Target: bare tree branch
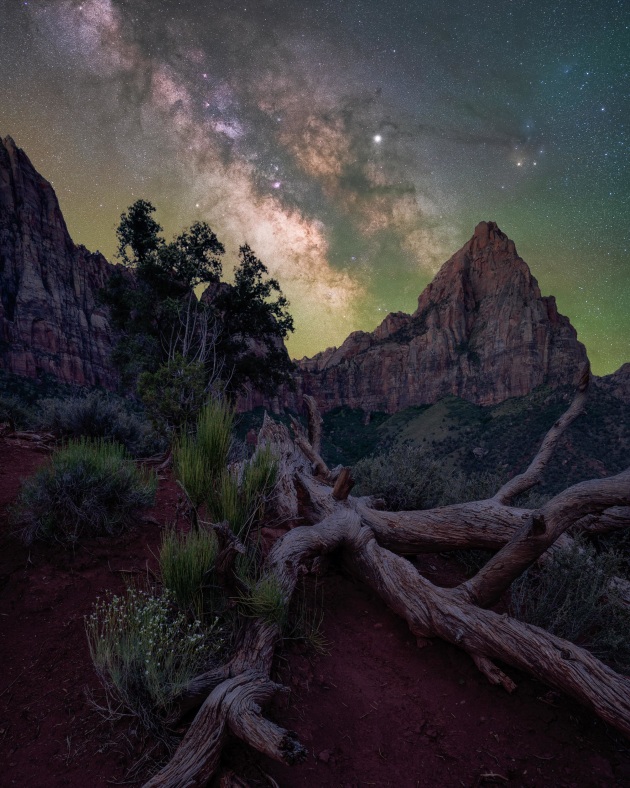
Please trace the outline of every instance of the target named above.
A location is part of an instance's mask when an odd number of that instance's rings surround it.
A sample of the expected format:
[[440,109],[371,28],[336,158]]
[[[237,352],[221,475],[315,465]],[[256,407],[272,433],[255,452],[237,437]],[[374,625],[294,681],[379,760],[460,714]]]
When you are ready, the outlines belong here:
[[576,394],[569,408],[547,433],[538,452],[526,470],[508,481],[494,496],[494,500],[503,504],[509,503],[515,496],[526,491],[539,482],[543,472],[546,467],[561,436],[571,423],[584,412],[590,380],[590,366],[587,362],[580,379]]

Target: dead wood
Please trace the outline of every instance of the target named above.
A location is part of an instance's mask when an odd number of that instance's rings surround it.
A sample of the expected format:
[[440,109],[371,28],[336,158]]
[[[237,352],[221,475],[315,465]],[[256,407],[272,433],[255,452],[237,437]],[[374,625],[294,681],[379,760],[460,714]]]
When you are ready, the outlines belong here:
[[575,419],[584,412],[590,381],[590,365],[588,361],[582,372],[575,396],[569,408],[551,428],[547,433],[536,455],[525,472],[514,477],[501,487],[494,497],[497,501],[505,504],[512,500],[515,496],[528,490],[540,481],[541,476],[553,453],[562,434]]
[[[540,449],[527,470],[503,486],[493,498],[424,511],[387,512],[374,509],[374,498],[352,498],[350,469],[342,469],[333,483],[329,469],[296,423],[294,441],[286,428],[266,417],[258,441],[272,445],[279,462],[276,514],[292,524],[312,522],[292,529],[274,545],[263,566],[263,577],[274,576],[288,606],[302,565],[339,550],[347,567],[380,595],[393,611],[404,618],[420,643],[436,636],[465,650],[488,680],[512,693],[517,685],[496,663],[514,666],[573,697],[630,738],[630,680],[617,674],[586,651],[543,630],[487,609],[532,563],[570,540],[567,531],[616,529],[628,524],[630,508],[630,469],[614,477],[583,482],[567,489],[534,511],[508,505],[514,497],[538,482],[563,431],[583,411],[589,376],[586,370],[571,406],[546,435]],[[246,623],[237,651],[228,664],[194,679],[180,699],[179,712],[202,705],[172,760],[147,786],[203,786],[216,771],[225,737],[231,733],[267,755],[290,765],[306,755],[295,735],[263,717],[261,707],[274,693],[284,690],[270,680],[274,651],[282,636],[278,624],[258,618]],[[499,552],[472,578],[454,589],[441,589],[422,576],[403,554],[486,547]],[[318,443],[315,401],[308,404],[311,439]]]
[[308,440],[314,452],[321,454],[321,440],[323,419],[320,413],[315,399],[309,395],[304,395],[303,398],[307,411],[308,419]]
[[319,453],[310,443],[307,438],[303,435],[301,427],[298,421],[293,417],[291,417],[291,422],[294,434],[294,441],[296,445],[309,460],[311,464],[312,473],[320,477],[326,481],[331,481],[331,472],[327,465]]
[[355,483],[352,474],[351,469],[347,467],[344,467],[339,474],[334,485],[332,493],[333,498],[337,501],[346,501],[351,490]]

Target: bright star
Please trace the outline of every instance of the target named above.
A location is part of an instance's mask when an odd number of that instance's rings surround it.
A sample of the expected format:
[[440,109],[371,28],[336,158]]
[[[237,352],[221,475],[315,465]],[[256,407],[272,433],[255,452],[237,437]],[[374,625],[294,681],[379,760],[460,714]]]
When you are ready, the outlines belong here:
[[380,134],[376,134],[373,138],[373,139],[375,143],[379,143],[382,141],[382,137]]

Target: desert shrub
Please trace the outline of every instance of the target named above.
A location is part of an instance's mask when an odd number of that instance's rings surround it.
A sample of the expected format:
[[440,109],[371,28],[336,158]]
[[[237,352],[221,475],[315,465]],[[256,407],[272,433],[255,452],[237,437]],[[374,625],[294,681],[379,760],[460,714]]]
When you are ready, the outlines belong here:
[[397,444],[381,455],[361,460],[354,466],[354,476],[356,481],[355,494],[360,495],[377,494],[384,499],[388,508],[392,510],[412,510],[432,507],[444,493],[445,486],[444,482],[445,474],[443,469],[438,463],[430,461],[422,450],[407,444]]
[[33,418],[33,413],[32,409],[26,406],[18,397],[8,395],[6,396],[0,396],[0,424],[4,423],[8,423],[11,429],[25,428],[31,425]]
[[207,396],[205,365],[201,362],[190,362],[180,354],[176,354],[174,358],[170,359],[154,372],[146,371],[139,375],[137,386],[138,394],[157,428],[167,433],[181,430],[196,418]]
[[584,647],[600,658],[624,672],[630,672],[630,613],[615,590],[614,578],[618,575],[620,556],[612,551],[599,553],[593,546],[580,539],[574,541],[571,546],[555,550],[550,560],[541,567],[533,567],[512,584],[511,611],[516,618],[541,627],[554,634]]
[[391,510],[412,510],[429,508],[489,497],[500,487],[498,477],[489,473],[478,473],[466,474],[448,469],[442,462],[431,459],[425,449],[408,444],[396,444],[382,454],[361,460],[354,467],[353,471],[356,482],[355,493],[359,495],[380,495]]
[[197,619],[202,621],[208,617],[213,618],[223,605],[221,595],[215,584],[213,575],[218,546],[216,537],[213,532],[201,529],[184,533],[170,529],[164,532],[159,554],[160,573],[163,586],[168,590],[181,610],[190,611]]
[[93,391],[84,396],[50,399],[45,399],[40,402],[40,410],[37,420],[39,426],[63,437],[108,438],[121,444],[134,456],[148,456],[162,450],[165,442],[154,432],[149,422],[129,410],[122,400],[101,392]]
[[112,596],[97,602],[91,614],[86,620],[86,629],[91,656],[99,677],[111,697],[127,711],[137,715],[146,729],[158,734],[163,732],[165,720],[174,700],[194,677],[211,665],[223,648],[223,634],[217,620],[205,628],[198,620],[190,623],[184,613],[177,610],[167,594],[159,595],[131,587],[124,596]]
[[13,515],[23,526],[23,537],[28,544],[36,539],[57,540],[63,543],[75,543],[80,537],[119,533],[130,525],[137,510],[153,504],[157,483],[154,475],[137,469],[121,445],[101,440],[92,441],[82,438],[70,442],[53,454],[49,462],[24,483]]
[[302,575],[299,581],[291,600],[288,625],[286,626],[284,635],[285,639],[301,641],[316,653],[325,654],[330,652],[330,643],[324,634],[323,628],[324,614],[324,600],[319,579]]

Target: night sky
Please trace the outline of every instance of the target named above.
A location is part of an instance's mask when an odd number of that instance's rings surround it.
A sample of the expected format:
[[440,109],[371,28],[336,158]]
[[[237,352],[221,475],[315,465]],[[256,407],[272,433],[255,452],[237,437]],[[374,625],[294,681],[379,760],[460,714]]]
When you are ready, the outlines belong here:
[[556,294],[560,311],[571,318],[598,374],[608,374],[630,358],[630,0],[496,2],[420,0],[302,2],[295,0],[0,0],[0,136],[11,135],[55,187],[73,239],[112,258],[119,214],[140,196],[153,202],[169,236],[198,219],[206,219],[227,247],[226,268],[247,241],[279,280],[290,301],[297,329],[288,346],[294,357],[340,343],[351,330],[374,328],[389,311],[414,311],[418,295],[442,263],[468,239],[479,220],[495,220],[513,240],[546,294]]

